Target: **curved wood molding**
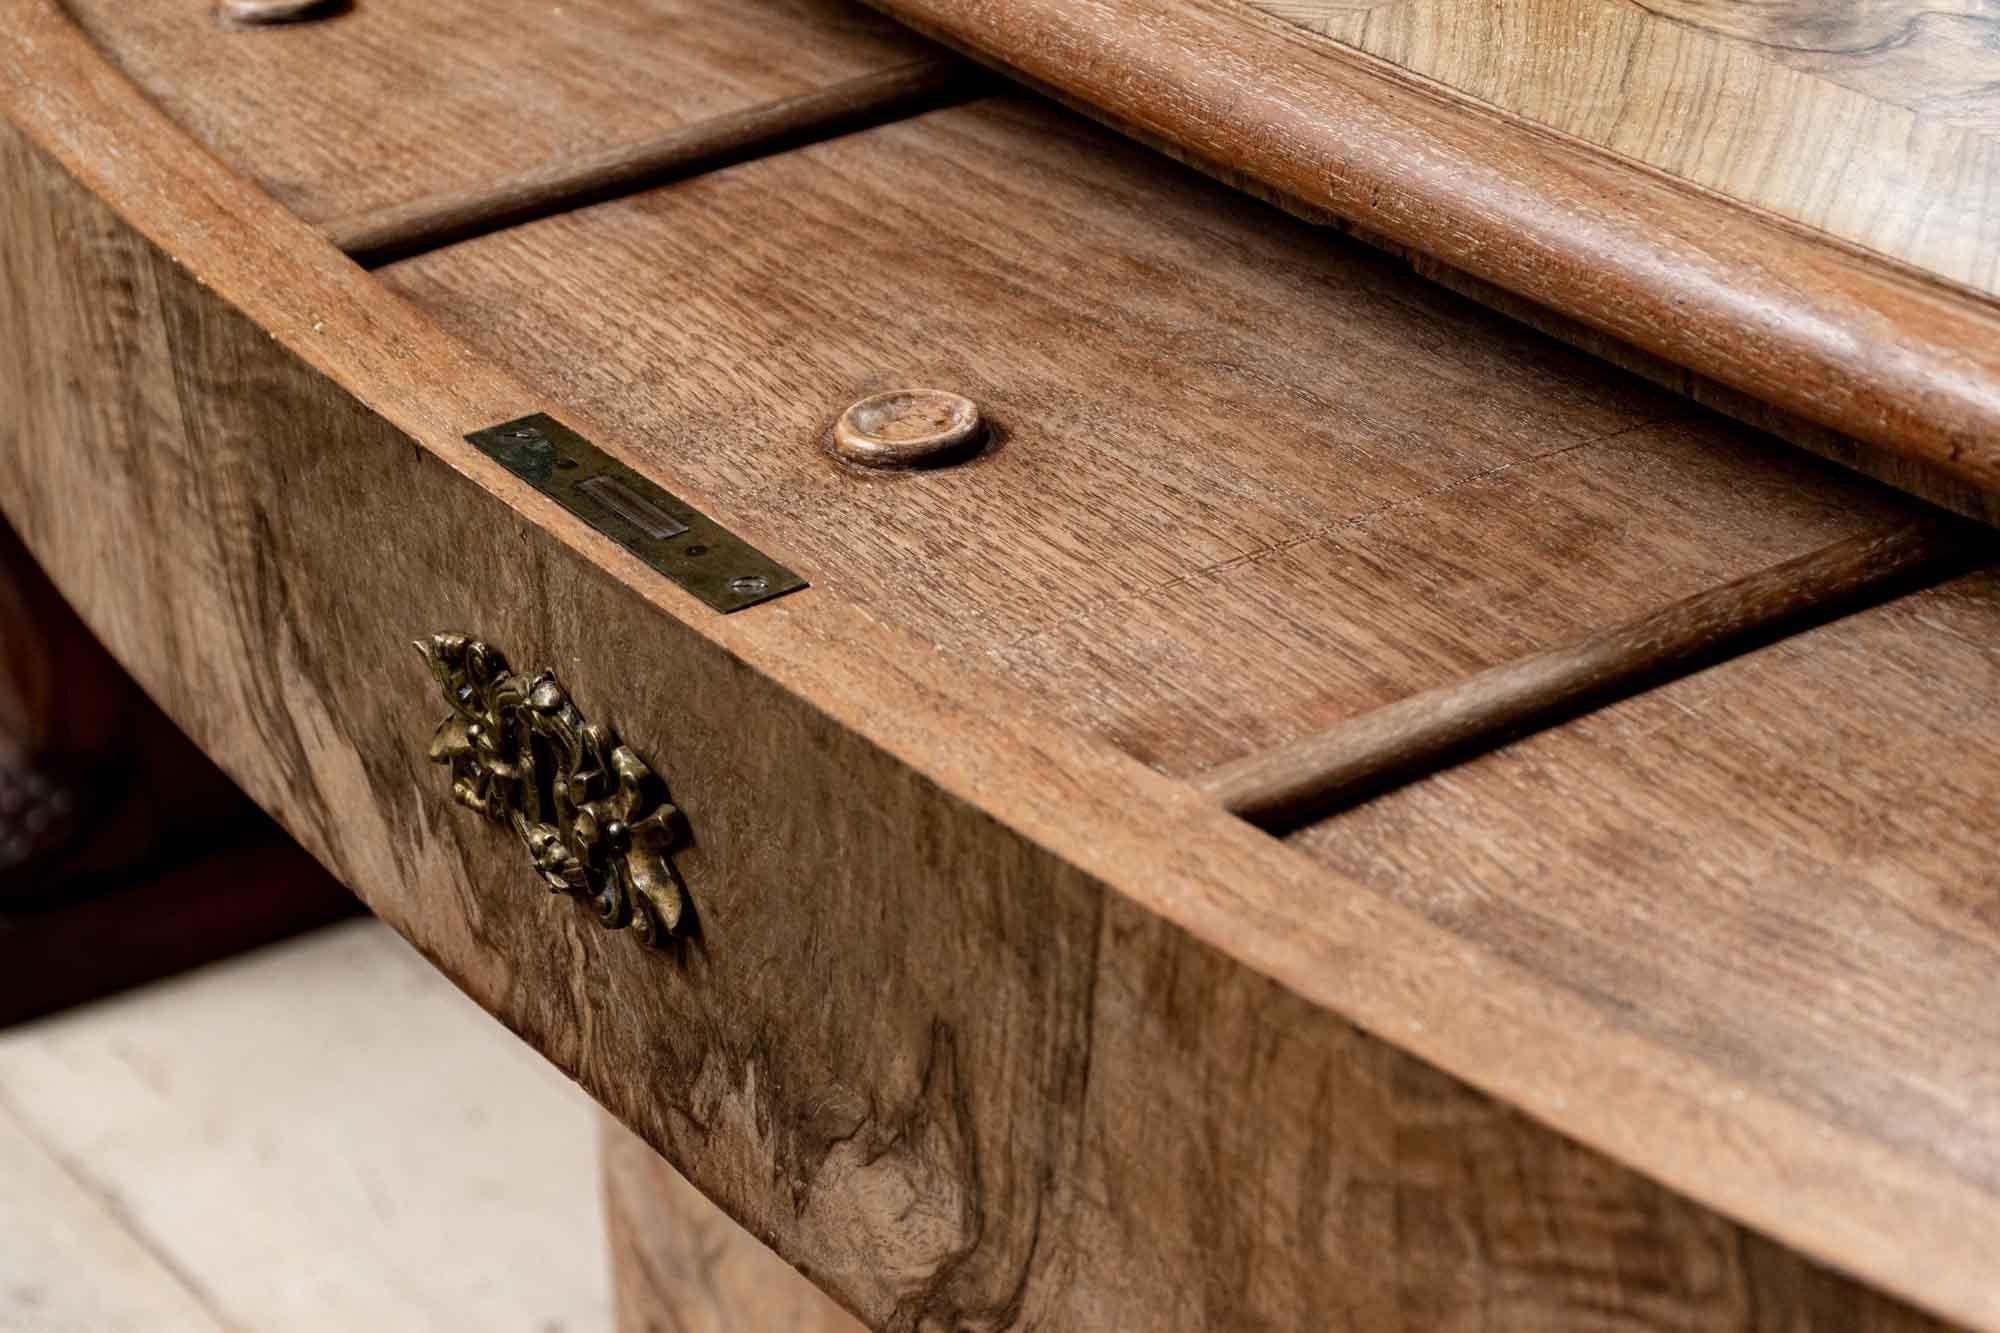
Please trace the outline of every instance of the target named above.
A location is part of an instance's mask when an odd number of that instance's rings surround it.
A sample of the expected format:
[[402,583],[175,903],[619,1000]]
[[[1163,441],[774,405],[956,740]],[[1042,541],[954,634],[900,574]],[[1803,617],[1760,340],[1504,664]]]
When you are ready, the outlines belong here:
[[1219,803],[1258,826],[1281,831],[1441,768],[1453,761],[1714,659],[1728,646],[1767,636],[1925,577],[1935,582],[1975,562],[1967,534],[1981,531],[1954,522],[1918,521],[1889,533],[1851,538],[1660,608],[1651,614],[1391,703],[1285,746],[1256,753],[1201,775],[1195,784]]
[[2000,489],[2000,310],[1973,293],[1498,112],[1230,0],[1020,0],[968,5],[949,0],[871,0],[932,36],[995,63],[1147,140],[1295,204],[1329,211],[1387,239],[1809,421],[1927,462],[1986,490]]
[[[1698,1327],[1928,1327],[1927,1318],[1850,1282],[1848,1272],[1957,1319],[2000,1330],[1988,1239],[2000,1231],[2000,1198],[1977,1182],[1604,1020],[1583,1000],[1295,852],[1104,744],[1054,725],[998,673],[939,668],[928,646],[818,589],[722,618],[466,444],[464,433],[537,410],[561,413],[614,453],[616,434],[531,390],[454,339],[193,143],[123,81],[49,0],[0,0],[0,209],[1,508],[83,616],[184,729],[372,907],[755,1233],[872,1326],[1148,1327],[1419,1323],[1475,1307],[1520,1328],[1596,1328],[1609,1302]],[[678,957],[637,950],[518,888],[518,845],[457,818],[417,742],[436,706],[406,640],[467,617],[530,660],[557,661],[582,697],[616,699],[619,732],[667,770],[699,836],[682,863],[701,933]],[[665,475],[659,481],[726,522],[727,499]],[[107,533],[129,553],[107,572]]]

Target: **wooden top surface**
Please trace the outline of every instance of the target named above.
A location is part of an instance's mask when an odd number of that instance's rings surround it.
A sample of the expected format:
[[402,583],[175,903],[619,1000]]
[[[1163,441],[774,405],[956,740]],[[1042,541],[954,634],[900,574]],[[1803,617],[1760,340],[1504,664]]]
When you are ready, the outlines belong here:
[[[1836,6],[1641,6],[1620,0],[1539,0],[1523,7],[1434,0],[1353,5],[1212,0],[1009,0],[970,8],[944,0],[876,0],[923,31],[1005,66],[1139,137],[1309,213],[1332,213],[1377,237],[1791,415],[1937,466],[1989,490],[2000,488],[2000,307],[1993,303],[1992,155],[1975,120],[1987,94],[1904,105],[1884,100],[1886,60],[1906,59],[1971,80],[1986,57],[1952,44],[1986,20],[1918,17],[1905,6],[1870,6],[1866,20],[1819,20]],[[1825,28],[1833,54],[1797,50]]]
[[[1890,520],[1901,503],[1438,290],[1359,245],[1303,226],[1043,104],[1004,98],[899,123],[434,252],[382,270],[385,281],[561,402],[613,424],[641,471],[697,479],[794,569],[944,651],[992,664],[1162,771],[1185,775]],[[821,446],[834,417],[866,393],[929,386],[970,396],[1003,435],[996,448],[960,466],[884,476],[835,464]],[[840,253],[840,265],[800,264],[814,253]]]
[[920,59],[931,49],[885,19],[840,0],[577,0],[495,6],[470,0],[356,4],[323,20],[237,31],[218,25],[213,0],[64,0],[69,12],[132,81],[205,145],[307,221],[326,224],[496,179],[557,159],[588,156],[689,124],[804,94]]
[[1989,833],[2000,818],[1999,728],[1989,702],[2000,689],[2000,575],[1965,577],[1767,647],[1442,774],[1293,835],[1291,844],[1586,999],[1607,1027],[1641,1034],[1782,1098],[1825,1125],[1848,1127],[1956,1174],[1991,1195],[2000,1184],[2000,890]]
[[[1438,291],[1369,250],[1291,221],[1036,104],[995,98],[436,251],[382,271],[383,280],[549,397],[608,427],[630,462],[728,499],[731,520],[834,596],[909,633],[955,678],[999,673],[1062,719],[1180,776],[1906,514],[1907,505]],[[1982,789],[1936,803],[1908,792],[1952,754],[1948,722],[1987,686],[1993,658],[1917,636],[1935,599],[1877,614],[1891,629],[1842,651],[1843,626],[1729,669],[1768,672],[1770,660],[1815,663],[1816,680],[1850,681],[1837,711],[1809,686],[1776,693],[1760,723],[1774,746],[1794,721],[1809,730],[1789,770],[1703,785],[1742,756],[1715,737],[1682,781],[1589,766],[1470,802],[1507,826],[1486,838],[1463,809],[1418,820],[1390,801],[1302,834],[1293,845],[1561,988],[1605,1031],[1623,1026],[1747,1096],[1888,1157],[1911,1152],[1973,1195],[1994,1200],[2000,1124],[1964,1111],[1982,1095],[1983,1020],[1928,1019],[1916,984],[1953,932],[1926,931],[1894,959],[1877,956],[1915,901],[1958,902],[1965,867],[1985,860]],[[997,448],[958,467],[889,476],[859,473],[825,457],[822,435],[852,399],[903,384],[968,393],[1002,430]],[[1871,645],[1916,679],[1933,653],[1952,690],[1930,710],[1907,684],[1873,696]],[[1653,745],[1673,743],[1706,675],[1644,704]],[[1785,804],[1815,770],[1877,764],[1867,788]],[[1851,894],[1830,919],[1817,886],[1827,864],[1901,888]],[[1982,941],[1946,961],[1955,998],[1984,1004]],[[1912,748],[1882,748],[1872,731],[1893,707],[1916,708]],[[1488,880],[1521,894],[1513,911],[1439,913],[1436,899],[1498,897]],[[1773,1228],[1821,1253],[1846,1214]],[[1785,1144],[1760,1141],[1752,1156],[1802,1199]],[[1602,722],[1589,718],[1547,739],[1594,757]],[[1913,830],[1885,852],[1867,851],[1861,830],[1878,817]],[[1573,1066],[1541,1089],[1561,1102],[1587,1096]],[[1567,906],[1562,935],[1523,922],[1549,901]],[[1821,923],[1797,945],[1770,938],[1789,919]],[[1494,1058],[1515,1059],[1517,1031],[1489,1032]],[[1756,908],[1734,935],[1716,902]],[[1956,830],[1947,852],[1920,836],[1928,822]],[[848,263],[804,266],[795,256],[835,251]],[[1946,1152],[1923,1149],[1916,1134],[1956,1136]],[[1839,1032],[1817,1026],[1816,1007],[1847,1017]],[[1600,826],[1622,808],[1640,835]],[[1825,968],[1808,987],[1797,960]]]
[[1819,0],[1764,5],[1698,0],[1534,0],[1500,6],[1468,0],[1246,0],[1251,7],[1352,51],[1366,53],[1533,123],[1988,294],[2000,291],[2000,211],[1992,206],[2000,168],[2000,14],[1977,0],[1896,0],[1865,5]]

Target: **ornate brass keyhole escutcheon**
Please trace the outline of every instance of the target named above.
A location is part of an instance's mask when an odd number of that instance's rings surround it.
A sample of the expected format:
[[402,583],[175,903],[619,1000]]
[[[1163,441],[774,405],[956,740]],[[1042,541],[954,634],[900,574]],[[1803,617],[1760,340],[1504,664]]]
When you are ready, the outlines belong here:
[[586,722],[552,672],[513,673],[498,650],[465,635],[443,634],[416,643],[452,709],[430,741],[429,758],[450,769],[453,796],[460,804],[516,832],[535,870],[550,887],[587,905],[607,929],[630,929],[649,945],[662,947],[682,929],[685,899],[666,857],[679,836],[679,814],[650,768],[605,725]]

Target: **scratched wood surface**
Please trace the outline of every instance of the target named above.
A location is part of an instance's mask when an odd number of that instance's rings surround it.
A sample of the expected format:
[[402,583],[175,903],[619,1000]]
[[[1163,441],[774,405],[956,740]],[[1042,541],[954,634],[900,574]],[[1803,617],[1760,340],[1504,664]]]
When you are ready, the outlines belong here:
[[[1987,294],[1489,104],[1408,69],[1233,0],[1004,0],[972,7],[941,0],[874,0],[926,33],[1008,69],[1145,142],[1168,150],[1229,181],[1316,215],[1328,215],[1493,290],[1806,422],[1930,465],[1992,492],[2000,481],[2000,312]],[[1842,181],[1838,208],[1909,209],[1919,221],[1951,213],[1905,185],[1877,189]],[[1785,159],[1823,134],[1858,143],[1840,116],[1789,141],[1766,140]],[[1985,169],[1979,153],[1940,159],[1937,171],[1973,177]],[[1733,89],[1709,79],[1694,99],[1728,102]],[[1722,130],[1699,144],[1726,159],[1732,140]],[[1597,86],[1580,75],[1548,84],[1560,93]],[[1492,6],[1481,12],[1502,23],[1520,7]],[[1989,256],[1993,247],[1977,237],[1961,244]],[[1648,104],[1637,114],[1673,133]]]
[[1756,1081],[1829,1123],[1869,1122],[1883,1138],[1988,1182],[1999,1180],[2000,1104],[1990,1094],[2000,1035],[2000,870],[1983,836],[2000,814],[2000,774],[1987,760],[2000,738],[1988,702],[2000,686],[2000,575],[1974,574],[1779,643],[1428,780],[1292,836],[1292,845],[1598,1003],[1604,1023],[1645,1034]]
[[[5,102],[38,143],[7,132],[0,375],[22,415],[6,420],[0,505],[85,616],[194,737],[463,987],[584,1084],[744,1225],[874,1327],[1450,1326],[1594,1330],[1610,1308],[1665,1326],[1789,1329],[1836,1309],[1861,1328],[1924,1328],[1926,1319],[1802,1257],[1801,1246],[1974,1319],[1987,1316],[1976,1230],[1992,1200],[1932,1163],[1915,1167],[1850,1126],[1818,1124],[1687,1059],[1594,1030],[1586,1007],[1283,847],[1112,750],[1056,725],[996,667],[957,659],[819,587],[756,611],[719,619],[511,480],[458,438],[467,427],[537,409],[566,410],[613,445],[616,434],[455,342],[221,168],[185,146],[35,0],[8,0],[7,73],[61,74],[54,94]],[[463,817],[421,754],[439,708],[403,642],[452,624],[485,632],[527,664],[556,664],[581,700],[667,773],[695,834],[677,858],[702,917],[700,940],[665,958],[640,952],[536,888],[511,841]],[[662,477],[738,523],[697,477]],[[102,534],[117,533],[140,558],[107,568]],[[1747,1213],[1788,1243],[1764,1240],[1717,1209]],[[1487,1094],[1434,1065],[1473,1071]]]
[[[1037,102],[999,99],[929,115],[436,252],[383,270],[384,280],[552,396],[612,425],[641,468],[699,479],[822,587],[903,626],[952,660],[991,662],[1074,721],[1168,772],[1191,773],[1895,519],[1902,503],[1436,290],[1357,244],[1316,232]],[[819,438],[846,404],[878,388],[934,386],[972,396],[1003,436],[984,456],[956,467],[885,477],[832,464]],[[919,187],[942,192],[943,207],[901,207]],[[732,422],[741,447],[714,448],[717,422]],[[839,265],[797,265],[813,251],[838,251]]]
[[1384,60],[1501,109],[1988,294],[2000,289],[2000,212],[1992,204],[2000,173],[2000,12],[1984,0],[1898,0],[1862,5],[1816,0],[1748,4],[1711,0],[1539,0],[1502,6],[1459,0],[1244,0],[1250,7]]
[[360,218],[418,199],[498,181],[565,159],[586,158],[701,121],[789,99],[930,57],[930,49],[884,18],[838,0],[566,0],[498,6],[467,0],[341,5],[326,19],[268,28],[229,30],[216,24],[214,0],[63,0],[67,9],[124,73],[200,141],[308,221],[330,223]]

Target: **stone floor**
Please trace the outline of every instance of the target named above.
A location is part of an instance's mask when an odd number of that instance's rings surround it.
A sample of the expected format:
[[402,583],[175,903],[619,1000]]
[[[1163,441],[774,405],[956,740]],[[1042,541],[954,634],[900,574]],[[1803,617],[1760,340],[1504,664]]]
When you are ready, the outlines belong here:
[[155,1333],[242,1331],[601,1333],[612,1325],[597,1164],[597,1117],[585,1095],[477,1009],[383,925],[360,919],[52,1018],[0,1031],[0,1330],[11,1333]]

